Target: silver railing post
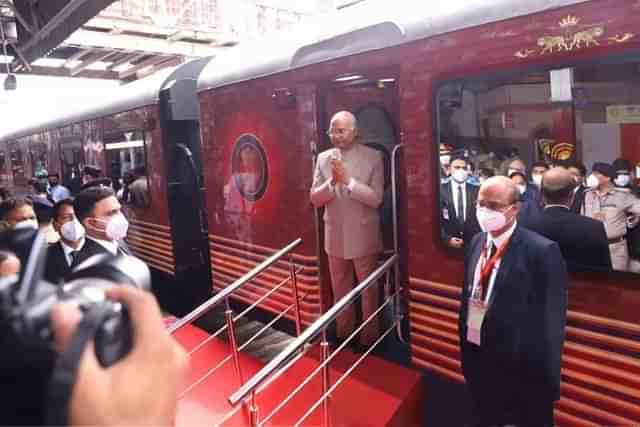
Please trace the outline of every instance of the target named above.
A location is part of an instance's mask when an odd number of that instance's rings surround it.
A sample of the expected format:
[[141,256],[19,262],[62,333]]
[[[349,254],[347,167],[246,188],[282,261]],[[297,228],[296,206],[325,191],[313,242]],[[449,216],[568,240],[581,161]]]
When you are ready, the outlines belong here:
[[226,320],[229,339],[230,344],[232,349],[232,353],[234,362],[235,370],[241,385],[244,384],[244,381],[240,364],[239,353],[235,333],[234,323],[233,316],[233,312],[230,307],[229,297],[225,298],[226,307],[225,316]]
[[[324,396],[327,392],[330,386],[330,380],[329,363],[326,363],[329,357],[329,344],[327,340],[326,327],[322,333],[322,339],[320,344],[321,350],[321,363],[324,364],[322,371],[322,395]],[[329,399],[325,398],[322,403],[322,427],[329,427],[329,420],[330,416],[329,411]]]
[[297,279],[297,275],[295,269],[295,265],[293,261],[293,256],[289,253],[290,273],[293,292],[293,296],[295,308],[296,336],[300,336],[302,327],[301,323],[300,306],[299,298],[298,293]]
[[259,415],[258,408],[256,404],[256,392],[255,390],[251,393],[250,408],[249,406],[250,418],[251,426],[254,427],[258,427],[259,423]]
[[[393,227],[393,235],[394,253],[399,256],[399,235],[398,212],[398,203],[397,199],[398,195],[397,164],[398,154],[404,146],[403,144],[397,144],[392,151],[391,168],[392,205]],[[393,266],[394,272],[394,285],[396,290],[401,289],[400,276],[399,261],[396,261]],[[402,317],[403,307],[399,296],[397,296],[394,304],[394,310],[397,318]],[[402,343],[407,344],[407,343],[402,334],[402,322],[397,322],[396,333],[398,338]]]

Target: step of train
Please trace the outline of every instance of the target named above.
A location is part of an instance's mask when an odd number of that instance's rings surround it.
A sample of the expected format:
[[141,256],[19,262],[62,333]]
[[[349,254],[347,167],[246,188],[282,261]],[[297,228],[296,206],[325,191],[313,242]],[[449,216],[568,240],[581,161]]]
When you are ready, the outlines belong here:
[[[332,426],[404,426],[421,425],[423,394],[423,381],[419,372],[371,355],[365,359],[332,393],[329,403]],[[189,351],[199,348],[191,356],[190,368],[179,403],[176,421],[176,426],[213,425],[236,426],[251,425],[248,410],[243,404],[233,408],[227,400],[241,385],[232,359],[224,360],[229,357],[230,349],[227,342],[219,337],[210,340],[204,345],[199,344],[210,336],[206,331],[192,325],[179,331],[175,337]],[[312,348],[283,374],[275,379],[256,396],[260,419],[264,420],[289,394],[300,383],[319,365],[319,349],[317,345]],[[317,400],[321,395],[321,378],[317,374],[308,384],[265,424],[271,426],[294,425]],[[242,377],[245,381],[259,371],[267,361],[266,352],[256,352],[261,358],[242,352],[239,358]],[[360,355],[344,350],[331,363],[330,378],[332,385]],[[320,409],[313,411],[302,425],[320,425]],[[239,329],[255,331],[258,325],[248,322]],[[278,340],[271,335],[265,335],[275,342],[266,346],[273,346]],[[218,369],[211,375],[211,370],[219,365]]]

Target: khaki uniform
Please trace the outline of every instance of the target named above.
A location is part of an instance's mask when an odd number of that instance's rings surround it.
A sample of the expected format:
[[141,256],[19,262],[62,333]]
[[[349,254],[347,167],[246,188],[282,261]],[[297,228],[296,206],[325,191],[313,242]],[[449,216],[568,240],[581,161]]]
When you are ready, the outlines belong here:
[[583,215],[602,221],[604,224],[608,240],[611,257],[614,270],[623,271],[629,271],[629,255],[625,236],[627,232],[627,216],[631,215],[640,216],[640,200],[627,189],[619,188],[612,188],[604,193],[599,193],[596,189],[591,189],[585,192],[585,199],[582,211]]

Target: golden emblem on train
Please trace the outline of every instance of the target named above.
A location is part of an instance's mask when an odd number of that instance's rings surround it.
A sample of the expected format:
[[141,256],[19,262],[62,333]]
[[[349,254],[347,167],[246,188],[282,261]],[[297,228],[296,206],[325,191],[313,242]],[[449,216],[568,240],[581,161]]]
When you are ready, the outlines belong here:
[[557,142],[553,139],[547,138],[541,138],[537,140],[538,147],[542,158],[548,161],[563,161],[571,159],[575,148],[572,144],[565,142]]
[[569,15],[564,18],[558,23],[559,29],[564,31],[564,34],[544,35],[538,38],[537,43],[537,48],[530,48],[522,49],[514,54],[516,57],[525,58],[552,53],[567,52],[595,46],[600,46],[604,43],[612,44],[619,43],[624,43],[636,36],[630,33],[618,34],[603,39],[605,32],[605,28],[600,25],[580,25],[581,20],[577,17]]

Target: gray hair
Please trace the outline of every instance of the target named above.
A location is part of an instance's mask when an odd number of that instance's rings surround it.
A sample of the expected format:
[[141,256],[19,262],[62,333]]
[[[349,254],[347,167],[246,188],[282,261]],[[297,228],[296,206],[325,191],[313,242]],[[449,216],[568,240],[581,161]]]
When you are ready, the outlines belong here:
[[351,119],[352,125],[352,129],[354,130],[358,130],[358,121],[355,115],[349,111],[345,110],[335,113],[333,116],[330,123],[331,128],[334,121],[337,117],[341,115],[345,115],[349,117]]

